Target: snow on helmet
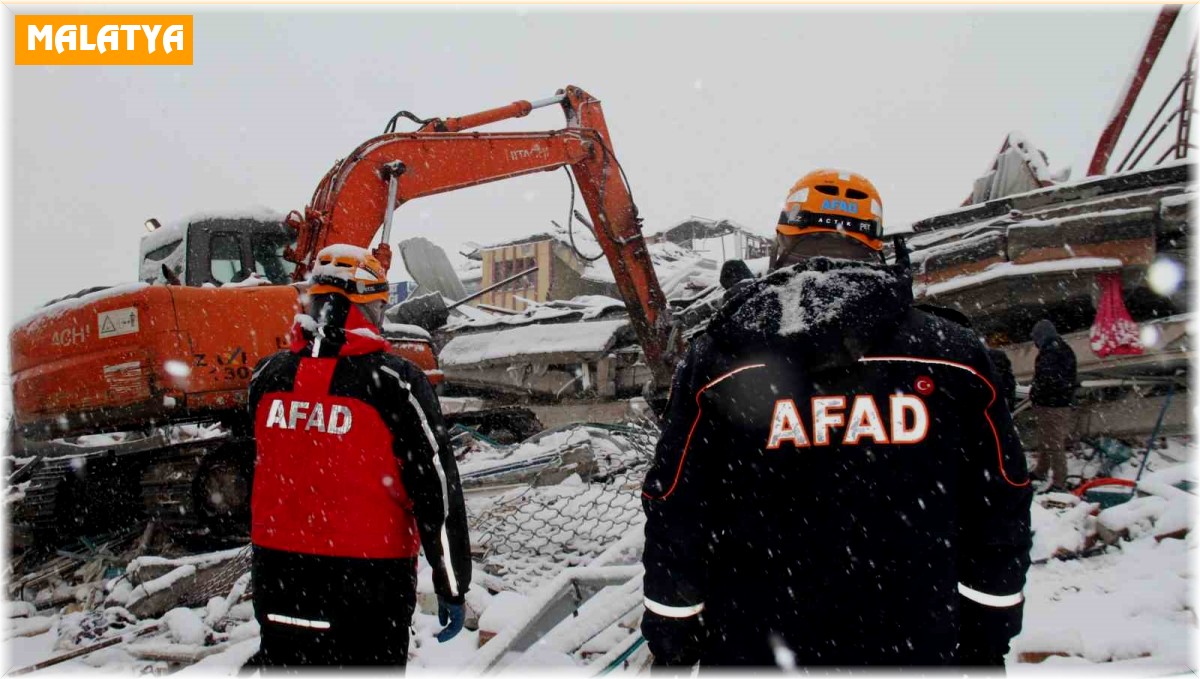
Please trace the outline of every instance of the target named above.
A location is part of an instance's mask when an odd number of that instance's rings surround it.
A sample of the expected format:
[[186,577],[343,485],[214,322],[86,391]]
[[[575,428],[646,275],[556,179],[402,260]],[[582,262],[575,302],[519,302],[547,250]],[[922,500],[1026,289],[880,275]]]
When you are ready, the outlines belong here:
[[876,251],[883,250],[883,228],[881,198],[873,184],[863,176],[856,173],[833,169],[821,169],[809,173],[800,178],[790,190],[777,226],[777,235],[788,237],[799,236],[811,233],[832,232],[851,238]]
[[326,294],[340,294],[359,304],[388,299],[388,287],[386,270],[375,256],[366,249],[346,244],[334,244],[322,249],[317,256],[317,263],[312,272],[312,286],[309,291],[309,295]]

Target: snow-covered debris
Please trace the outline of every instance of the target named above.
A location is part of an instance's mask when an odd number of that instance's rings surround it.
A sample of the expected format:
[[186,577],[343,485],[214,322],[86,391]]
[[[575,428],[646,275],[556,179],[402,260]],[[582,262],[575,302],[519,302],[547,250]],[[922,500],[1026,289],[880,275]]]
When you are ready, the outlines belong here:
[[170,637],[175,643],[198,646],[203,645],[210,631],[198,615],[190,609],[180,607],[170,610],[161,617],[169,632]]
[[976,286],[998,279],[1019,277],[1038,274],[1060,274],[1073,273],[1082,274],[1119,270],[1122,265],[1121,260],[1114,258],[1081,257],[1024,264],[1014,264],[1010,262],[1003,262],[990,266],[982,272],[956,277],[937,283],[918,287],[918,294],[936,296]]
[[[624,616],[636,609],[640,612],[644,599],[642,593],[642,577],[637,575],[624,584],[608,586],[583,603],[574,615],[558,625],[531,647],[532,651],[550,650],[569,654],[617,623]],[[600,652],[607,651],[608,647],[597,648]],[[618,642],[629,632],[617,637]]]
[[1166,511],[1168,504],[1167,500],[1161,497],[1150,496],[1134,498],[1104,510],[1096,517],[1097,522],[1115,532],[1128,532],[1129,537],[1135,539],[1151,530],[1156,522]]
[[508,467],[558,458],[563,452],[582,447],[589,449],[595,462],[595,471],[600,474],[607,474],[619,471],[644,460],[644,453],[633,446],[619,433],[606,428],[581,424],[572,424],[543,431],[514,446],[480,448],[472,452],[460,462],[459,469],[465,480]]
[[[671,242],[650,243],[647,247],[654,269],[664,293],[668,299],[688,296],[718,282],[720,263]],[[600,259],[587,265],[583,275],[585,279],[603,283],[615,284],[616,280],[611,268],[606,259]]]
[[602,295],[581,295],[568,300],[553,300],[543,303],[529,304],[522,312],[510,314],[495,314],[464,305],[456,307],[455,311],[470,309],[479,313],[469,315],[464,318],[453,318],[447,323],[445,331],[453,333],[470,330],[498,328],[506,326],[517,326],[535,324],[562,323],[570,321],[588,321],[612,315],[624,309],[624,304],[619,300]]
[[533,356],[566,352],[583,353],[603,353],[615,345],[618,333],[629,326],[627,320],[565,324],[524,326],[495,332],[459,335],[450,340],[441,351],[439,360],[443,367],[469,365],[510,359],[515,356]]
[[37,616],[37,608],[32,604],[25,601],[8,601],[5,605],[8,617],[12,618],[29,617]]
[[1079,503],[1071,506],[1052,508],[1046,506],[1047,502],[1053,502],[1053,499],[1042,496],[1031,506],[1031,524],[1033,531],[1033,544],[1030,554],[1030,559],[1035,562],[1042,562],[1053,558],[1078,554],[1088,547],[1094,541],[1095,531],[1095,520],[1092,514],[1097,509],[1097,505],[1086,503]]
[[58,619],[54,616],[34,616],[15,618],[6,622],[3,634],[3,639],[10,639],[16,637],[28,637],[42,634],[53,629]]
[[513,591],[503,591],[492,596],[487,608],[479,618],[479,630],[485,634],[494,636],[520,622],[527,616],[531,602],[529,597]]
[[[159,577],[141,584],[134,588],[128,598],[127,606],[132,606],[147,597],[168,589],[177,582],[196,575],[196,566],[190,565],[182,565]],[[148,558],[158,558],[156,557],[144,557]]]
[[[1127,661],[1140,658],[1159,666],[1189,667],[1188,643],[1195,631],[1195,617],[1188,598],[1188,555],[1195,543],[1171,539],[1158,542],[1151,538],[1122,543],[1110,552],[1086,559],[1066,561],[1052,560],[1031,569],[1026,590],[1023,631],[1013,641],[1010,662],[1024,656],[1027,661],[1037,661],[1046,656],[1078,656],[1091,663]],[[1046,664],[1054,664],[1059,660],[1053,657]]]
[[208,677],[216,675],[221,676],[238,676],[243,665],[259,650],[260,638],[256,635],[232,644],[223,650],[203,658],[175,675],[180,676]]
[[32,481],[25,481],[7,487],[5,492],[4,501],[5,505],[13,504],[21,501],[25,498],[27,489],[31,485]]
[[192,566],[196,568],[204,568],[236,557],[244,553],[246,548],[242,547],[238,547],[225,550],[172,558],[167,558],[155,556],[146,556],[138,557],[130,561],[126,569],[127,574],[138,580],[138,574],[144,569],[155,568],[157,573],[170,568],[172,573],[181,566]]

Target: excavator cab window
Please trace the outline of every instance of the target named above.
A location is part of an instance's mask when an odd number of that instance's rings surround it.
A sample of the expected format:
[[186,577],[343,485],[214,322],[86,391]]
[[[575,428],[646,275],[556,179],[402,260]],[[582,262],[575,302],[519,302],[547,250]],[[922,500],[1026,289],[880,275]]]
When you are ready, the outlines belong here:
[[253,233],[251,237],[251,249],[256,273],[261,277],[265,278],[276,284],[285,284],[289,283],[296,264],[285,260],[283,256],[284,249],[290,244],[291,240],[286,233],[282,232],[278,234],[262,233]]
[[145,258],[156,262],[161,262],[176,251],[182,242],[182,240],[177,240],[173,242],[146,253]]
[[212,279],[219,284],[238,282],[245,279],[248,275],[243,266],[240,237],[238,233],[214,233],[210,241],[210,271]]

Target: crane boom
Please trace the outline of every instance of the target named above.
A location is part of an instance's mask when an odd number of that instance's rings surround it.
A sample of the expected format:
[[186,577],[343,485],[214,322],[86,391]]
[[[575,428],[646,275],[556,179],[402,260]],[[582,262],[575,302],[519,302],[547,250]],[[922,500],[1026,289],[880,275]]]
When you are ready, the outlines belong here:
[[[291,214],[287,222],[297,231],[296,245],[284,255],[297,264],[295,279],[303,279],[317,251],[333,242],[368,246],[381,226],[389,205],[400,206],[413,199],[524,175],[567,167],[573,173],[595,228],[594,233],[609,264],[656,383],[661,387],[668,386],[679,349],[667,303],[654,271],[641,228],[641,221],[612,145],[599,101],[578,87],[568,86],[552,97],[531,103],[524,101],[457,118],[426,120],[417,132],[389,133],[369,139],[332,167],[319,184],[303,215]],[[560,103],[568,121],[565,129],[543,132],[480,133],[466,131],[485,124],[527,115],[533,109]],[[389,180],[394,178],[395,196],[389,195]]]

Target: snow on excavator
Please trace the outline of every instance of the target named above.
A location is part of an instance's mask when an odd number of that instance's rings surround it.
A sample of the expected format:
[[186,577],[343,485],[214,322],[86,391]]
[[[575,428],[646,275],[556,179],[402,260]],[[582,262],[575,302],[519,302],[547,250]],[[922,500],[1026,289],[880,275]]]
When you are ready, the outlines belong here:
[[[599,101],[577,87],[567,87],[555,96],[532,103],[524,101],[458,118],[422,120],[405,111],[394,116],[384,134],[366,141],[325,174],[303,214],[294,211],[281,222],[268,216],[213,215],[166,227],[151,219],[143,241],[138,283],[86,291],[52,303],[15,326],[10,335],[15,456],[27,461],[9,480],[28,482],[12,516],[16,546],[50,546],[150,517],[173,534],[237,539],[247,534],[254,451],[244,400],[254,364],[284,346],[316,251],[333,242],[368,246],[383,226],[383,243],[389,242],[392,211],[411,199],[541,171],[571,169],[658,386],[667,387],[678,348],[666,301],[653,270],[624,172],[615,156]],[[568,119],[566,128],[547,132],[480,133],[463,131],[559,104]],[[418,364],[436,385],[442,378],[430,337],[410,330],[384,328],[394,351]],[[180,424],[221,423],[217,436],[179,437]],[[536,419],[517,411],[509,427],[536,429]],[[394,132],[401,116],[421,124],[415,133]],[[97,433],[127,432],[96,445]]]

